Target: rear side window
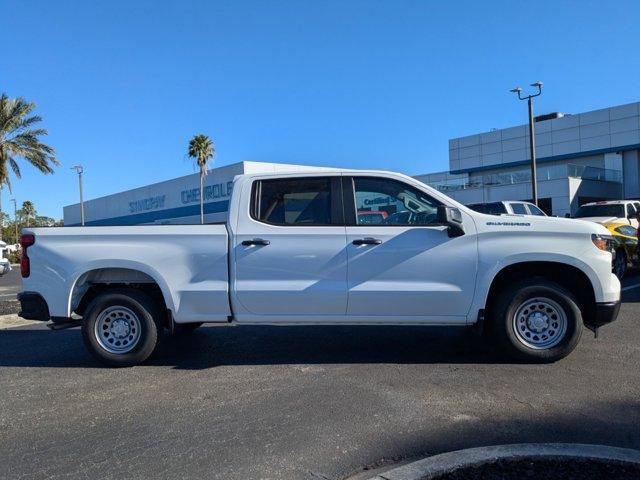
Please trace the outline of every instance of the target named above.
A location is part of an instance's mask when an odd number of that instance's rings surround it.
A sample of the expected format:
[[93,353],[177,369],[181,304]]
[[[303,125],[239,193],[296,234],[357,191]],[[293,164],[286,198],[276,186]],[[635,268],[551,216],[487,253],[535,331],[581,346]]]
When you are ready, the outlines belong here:
[[536,206],[532,204],[527,205],[527,206],[531,215],[542,216],[546,216],[546,215],[541,209]]
[[527,213],[526,209],[524,204],[520,203],[510,203],[510,205],[512,209],[514,214],[521,214],[526,215]]
[[261,222],[275,225],[290,226],[315,226],[338,225],[342,224],[342,219],[340,214],[342,207],[340,203],[339,195],[334,194],[339,178],[333,179],[329,177],[305,177],[284,179],[264,180],[254,182],[252,217]]

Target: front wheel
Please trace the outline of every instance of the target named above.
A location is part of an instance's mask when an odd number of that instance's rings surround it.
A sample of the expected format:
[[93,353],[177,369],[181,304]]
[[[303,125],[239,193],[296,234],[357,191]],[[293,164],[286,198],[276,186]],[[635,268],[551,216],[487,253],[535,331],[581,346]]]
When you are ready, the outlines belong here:
[[581,336],[582,330],[582,318],[580,309],[574,296],[561,286],[553,282],[541,278],[518,282],[500,294],[495,303],[491,317],[493,334],[509,355],[521,361],[540,363],[553,362],[565,357],[574,350]]
[[146,360],[154,351],[158,343],[159,334],[162,330],[157,306],[153,300],[143,293],[133,290],[119,290],[100,294],[90,303],[85,312],[82,327],[82,335],[86,348],[101,362],[111,366],[120,367],[131,366],[139,364]]
[[616,251],[616,254],[613,267],[613,271],[616,276],[619,280],[622,280],[626,273],[627,267],[627,259],[626,252],[622,249]]

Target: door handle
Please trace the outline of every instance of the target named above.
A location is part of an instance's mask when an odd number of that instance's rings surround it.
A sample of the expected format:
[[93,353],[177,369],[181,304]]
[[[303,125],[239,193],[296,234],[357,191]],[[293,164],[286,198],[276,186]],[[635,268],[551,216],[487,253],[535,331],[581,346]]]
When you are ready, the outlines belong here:
[[254,238],[256,239],[242,241],[242,245],[245,246],[265,246],[270,245],[270,241],[268,240],[263,239],[259,238]]
[[353,240],[352,244],[355,245],[359,246],[364,245],[380,245],[382,242],[382,240],[374,238],[365,238],[363,239],[359,239]]

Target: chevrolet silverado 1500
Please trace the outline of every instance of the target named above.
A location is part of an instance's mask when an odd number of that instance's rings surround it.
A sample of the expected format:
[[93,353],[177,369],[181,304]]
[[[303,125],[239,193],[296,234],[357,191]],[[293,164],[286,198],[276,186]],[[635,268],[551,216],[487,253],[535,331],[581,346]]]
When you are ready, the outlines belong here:
[[[464,326],[478,323],[511,356],[523,361],[548,362],[563,358],[575,348],[584,326],[593,330],[616,319],[620,300],[620,283],[612,272],[611,234],[601,225],[577,220],[513,215],[496,217],[475,212],[410,177],[389,172],[347,171],[246,175],[235,178],[226,224],[95,227],[25,228],[21,237],[23,290],[19,297],[23,318],[47,321],[53,329],[81,326],[85,346],[103,362],[117,367],[141,363],[153,353],[164,330],[194,329],[204,322],[221,325],[246,324],[260,325],[363,324]],[[372,225],[367,214],[382,210],[385,222]]]

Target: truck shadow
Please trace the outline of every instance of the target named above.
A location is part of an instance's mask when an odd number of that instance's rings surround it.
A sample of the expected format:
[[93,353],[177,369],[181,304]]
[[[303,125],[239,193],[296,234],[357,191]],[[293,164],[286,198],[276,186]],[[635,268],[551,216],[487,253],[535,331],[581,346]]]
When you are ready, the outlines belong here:
[[[206,326],[188,334],[167,335],[157,352],[146,364],[184,369],[203,369],[227,365],[327,364],[376,363],[417,364],[446,363],[503,363],[508,361],[492,348],[485,345],[477,335],[467,328],[399,326],[317,326],[276,327],[264,326],[211,327]],[[86,351],[78,329],[53,332],[41,327],[0,330],[0,366],[23,367],[101,367]]]
[[241,326],[230,329],[211,327],[182,336],[178,335],[170,342],[166,342],[162,352],[151,363],[173,365],[177,368],[196,369],[219,365],[323,364],[380,363],[415,364],[444,363],[499,363],[505,360],[488,348],[468,328],[397,326],[321,326],[265,327]]

